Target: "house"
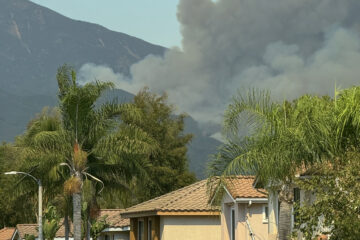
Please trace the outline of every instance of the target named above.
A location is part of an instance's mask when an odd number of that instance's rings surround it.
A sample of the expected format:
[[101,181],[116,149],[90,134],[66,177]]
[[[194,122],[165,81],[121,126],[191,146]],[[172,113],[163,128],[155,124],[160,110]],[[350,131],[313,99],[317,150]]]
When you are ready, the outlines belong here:
[[16,229],[14,228],[4,227],[4,228],[0,230],[0,240],[11,240],[13,235],[14,235]]
[[235,176],[237,177],[232,177],[225,180],[224,188],[225,192],[221,202],[221,240],[244,240],[248,239],[253,240],[268,240],[270,237],[268,233],[268,225],[269,221],[268,208],[268,197],[267,192],[263,189],[256,189],[253,185],[255,178],[252,176]]
[[219,240],[221,235],[221,231],[220,208],[211,206],[208,202],[207,185],[207,180],[202,180],[191,185],[126,209],[120,216],[130,218],[130,240],[185,240]]
[[[38,236],[38,224],[17,224],[16,227],[16,229],[11,239],[12,240],[21,240],[25,239],[26,234],[27,235],[31,236],[32,234],[37,240]],[[65,240],[65,229],[64,225],[62,225],[57,232],[55,238],[55,240]],[[71,231],[69,234],[69,240],[73,240]]]
[[226,179],[223,185],[225,192],[222,197],[221,206],[214,206],[210,204],[212,200],[209,194],[207,180],[203,180],[183,188],[126,209],[121,214],[122,217],[130,218],[130,240],[221,240],[251,239],[250,233],[253,233],[254,239],[268,239],[267,208],[267,193],[261,189],[255,189],[253,186],[254,177],[246,176],[240,176]]
[[99,219],[105,218],[105,220],[108,225],[108,227],[103,230],[100,235],[99,240],[129,240],[130,224],[130,219],[126,218],[122,218],[120,214],[125,211],[123,210],[125,209],[101,209],[99,213]]

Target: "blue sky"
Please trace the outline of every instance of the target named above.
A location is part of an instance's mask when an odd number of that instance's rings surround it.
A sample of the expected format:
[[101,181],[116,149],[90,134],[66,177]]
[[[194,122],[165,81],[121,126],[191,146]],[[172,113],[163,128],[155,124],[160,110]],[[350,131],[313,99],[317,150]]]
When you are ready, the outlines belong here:
[[180,46],[181,38],[179,25],[176,16],[178,0],[90,0],[30,0],[36,3],[49,8],[66,16],[74,19],[86,21],[99,24],[112,30],[122,32],[140,38],[149,42],[167,47]]

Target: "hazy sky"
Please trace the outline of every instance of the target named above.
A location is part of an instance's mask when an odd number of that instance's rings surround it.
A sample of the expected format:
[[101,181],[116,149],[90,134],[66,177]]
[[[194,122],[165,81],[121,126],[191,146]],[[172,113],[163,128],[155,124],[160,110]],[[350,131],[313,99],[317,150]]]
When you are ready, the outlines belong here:
[[123,76],[104,66],[99,66],[89,63],[80,70],[89,79],[113,79],[119,88],[135,93],[144,86],[148,86],[150,90],[159,93],[167,91],[170,101],[176,105],[180,111],[185,111],[200,122],[221,123],[222,115],[232,96],[239,91],[243,94],[251,88],[269,89],[276,99],[293,98],[305,93],[333,95],[335,83],[342,88],[359,85],[360,67],[360,0],[270,0],[179,0],[178,17],[182,31],[182,50],[171,49],[162,56],[149,56],[130,67],[131,78]]
[[[168,92],[170,103],[175,103],[179,111],[185,111],[198,121],[209,126],[219,126],[222,120],[222,115],[232,96],[239,92],[243,94],[250,89],[255,88],[270,90],[275,99],[294,98],[306,93],[333,95],[335,84],[341,88],[359,85],[360,39],[360,0],[354,0],[240,0],[102,0],[74,0],[35,0],[47,3],[51,8],[77,19],[85,19],[92,22],[100,23],[111,29],[115,29],[165,46],[178,45],[182,38],[181,50],[172,48],[162,56],[149,56],[130,67],[130,77],[118,73],[107,67],[89,62],[81,68],[79,76],[83,75],[85,79],[111,80],[120,88],[133,93],[147,85],[154,93]],[[179,25],[182,33],[180,38]]]
[[181,38],[179,25],[176,16],[178,0],[107,0],[103,1],[97,0],[30,0],[36,3],[51,9],[73,19],[82,20],[102,25],[112,30],[122,32],[140,38],[149,42],[167,47],[180,46]]

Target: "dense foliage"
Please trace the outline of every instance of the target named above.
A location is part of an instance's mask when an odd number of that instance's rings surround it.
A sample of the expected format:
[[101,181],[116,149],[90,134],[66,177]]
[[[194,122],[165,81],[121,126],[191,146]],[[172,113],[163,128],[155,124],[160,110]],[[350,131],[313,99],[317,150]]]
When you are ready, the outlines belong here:
[[[194,181],[194,175],[188,172],[186,153],[186,144],[190,141],[191,135],[183,135],[183,115],[174,116],[173,107],[166,104],[166,96],[157,96],[145,90],[140,92],[132,103],[119,103],[115,101],[103,103],[97,102],[103,93],[112,88],[112,83],[95,82],[79,85],[76,80],[76,72],[71,68],[65,65],[59,68],[57,76],[59,88],[59,107],[54,109],[45,109],[29,123],[24,134],[18,137],[14,144],[5,144],[0,147],[0,167],[2,172],[13,170],[18,170],[30,173],[42,181],[44,188],[43,206],[52,205],[58,216],[64,217],[65,226],[72,217],[76,239],[80,238],[81,233],[90,236],[90,225],[97,217],[97,212],[100,207],[122,208],[156,196],[186,185]],[[7,176],[1,175],[0,180],[3,186],[0,191],[5,197],[0,200],[1,226],[10,226],[15,224],[36,222],[35,212],[37,212],[37,188],[34,180],[21,176]],[[57,225],[49,223],[49,233]],[[81,226],[81,218],[85,220]],[[145,192],[143,187],[149,187]]]
[[299,187],[308,193],[308,197],[300,206],[298,204],[296,228],[302,232],[305,239],[309,240],[313,239],[318,235],[331,233],[331,240],[338,240],[344,239],[353,240],[357,240],[360,236],[360,180],[359,176],[360,170],[360,153],[351,151],[346,154],[342,160],[346,160],[346,163],[319,167],[307,178],[296,181]]
[[[360,145],[360,87],[354,87],[340,92],[335,91],[335,98],[306,95],[292,101],[275,102],[271,100],[269,94],[262,92],[252,91],[245,97],[239,95],[235,97],[225,113],[225,136],[227,140],[210,166],[211,175],[256,174],[258,182],[268,187],[269,191],[279,192],[280,203],[279,226],[279,239],[288,239],[290,235],[291,223],[290,219],[293,200],[292,185],[298,172],[304,169],[310,169],[315,166],[329,165],[334,166],[340,161],[346,165],[345,157],[349,149],[359,149]],[[240,130],[244,128],[249,131],[244,135]]]
[[188,172],[187,145],[191,140],[192,134],[183,134],[185,114],[174,115],[174,111],[173,106],[167,104],[167,95],[158,96],[149,92],[147,89],[143,89],[134,97],[134,106],[140,110],[141,116],[138,121],[130,115],[123,114],[121,119],[125,125],[134,125],[146,132],[160,145],[157,151],[149,155],[149,161],[150,167],[148,172],[152,176],[150,180],[142,181],[137,181],[137,199],[143,201],[166,193],[172,191],[190,184],[196,180],[194,174]]

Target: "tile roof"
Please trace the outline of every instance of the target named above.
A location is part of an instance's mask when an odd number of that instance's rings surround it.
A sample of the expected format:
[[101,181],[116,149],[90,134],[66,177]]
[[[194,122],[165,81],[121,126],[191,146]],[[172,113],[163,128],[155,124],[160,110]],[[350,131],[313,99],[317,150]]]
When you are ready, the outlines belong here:
[[120,213],[124,212],[124,209],[100,209],[99,218],[104,216],[108,216],[106,217],[106,221],[109,225],[109,227],[115,227],[113,228],[120,227],[125,227],[130,226],[130,219],[128,218],[122,218],[120,214]]
[[219,213],[219,207],[210,206],[209,202],[209,198],[207,184],[207,180],[202,180],[186,187],[179,189],[161,196],[139,204],[126,209],[121,215],[123,216],[131,216],[132,214],[143,213],[147,213],[151,215],[160,215],[166,213],[178,213],[195,212],[212,215],[215,213]]
[[10,228],[6,227],[0,230],[0,240],[10,240],[12,237],[15,231],[15,228]]
[[239,198],[268,198],[267,193],[265,189],[258,188],[254,188],[253,185],[255,178],[254,176],[235,176],[233,177],[229,177],[225,179],[225,182],[226,188],[234,199]]
[[38,224],[17,224],[16,227],[19,235],[21,239],[24,239],[26,234],[30,235],[34,235],[36,237],[38,236],[38,232],[37,230]]
[[[17,230],[21,239],[24,239],[26,234],[31,235],[35,235],[33,236],[38,237],[38,224],[17,224],[16,227]],[[65,237],[65,227],[66,226],[62,225],[61,226],[57,232],[56,235],[56,237]],[[71,223],[70,224],[70,231],[69,236],[72,236],[72,231],[73,227]]]

